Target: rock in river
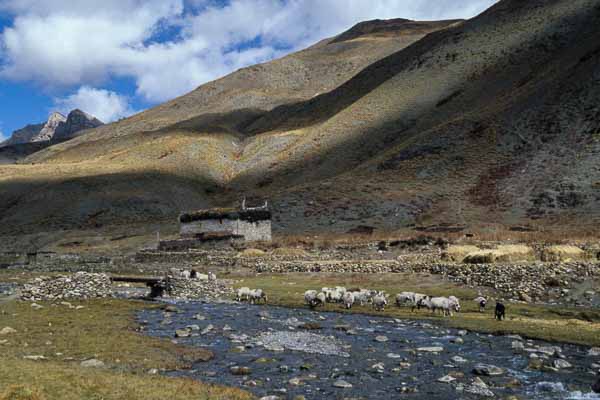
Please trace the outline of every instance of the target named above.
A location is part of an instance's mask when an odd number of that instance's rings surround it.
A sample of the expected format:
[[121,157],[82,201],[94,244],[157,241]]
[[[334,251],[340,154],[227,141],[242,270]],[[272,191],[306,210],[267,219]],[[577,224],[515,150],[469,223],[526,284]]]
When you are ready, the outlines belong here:
[[444,348],[440,346],[430,346],[428,347],[421,347],[417,348],[417,351],[422,352],[427,352],[436,353],[443,352],[444,350]]
[[474,374],[482,376],[497,376],[502,375],[506,372],[505,371],[504,369],[493,365],[487,364],[481,364],[481,363],[474,366],[473,371]]
[[561,359],[555,359],[553,363],[554,368],[561,369],[565,369],[572,368],[572,364],[565,360]]
[[353,386],[352,384],[346,381],[342,380],[338,380],[333,383],[333,387],[345,389],[348,388],[352,388]]

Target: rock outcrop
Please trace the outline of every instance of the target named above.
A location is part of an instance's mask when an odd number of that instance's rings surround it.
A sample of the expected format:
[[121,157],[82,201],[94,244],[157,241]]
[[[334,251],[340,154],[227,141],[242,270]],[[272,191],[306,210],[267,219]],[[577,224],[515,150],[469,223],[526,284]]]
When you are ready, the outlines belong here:
[[57,128],[53,138],[53,140],[58,141],[66,140],[75,137],[77,133],[87,129],[91,129],[103,125],[103,122],[93,116],[78,109],[75,109],[69,113],[65,121]]
[[40,142],[61,141],[67,140],[73,138],[78,132],[103,125],[103,122],[92,116],[78,109],[75,109],[69,113],[67,117],[58,112],[53,112],[45,123],[28,125],[21,129],[14,131],[11,137],[4,142],[0,143],[0,147],[9,146],[20,144]]

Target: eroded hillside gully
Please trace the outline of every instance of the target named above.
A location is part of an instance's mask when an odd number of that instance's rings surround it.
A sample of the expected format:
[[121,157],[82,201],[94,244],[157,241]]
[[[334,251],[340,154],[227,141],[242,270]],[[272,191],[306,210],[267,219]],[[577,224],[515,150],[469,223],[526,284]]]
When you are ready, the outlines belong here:
[[491,398],[514,399],[600,399],[600,395],[592,393],[590,388],[595,378],[593,371],[600,369],[600,349],[530,340],[513,335],[495,336],[446,328],[429,323],[355,314],[346,314],[223,302],[181,302],[162,310],[156,309],[144,311],[137,316],[148,335],[174,339],[183,344],[207,348],[214,352],[215,358],[207,363],[196,364],[192,370],[165,372],[172,376],[184,376],[208,382],[241,387],[269,399],[339,399],[352,398],[375,399],[470,399]]

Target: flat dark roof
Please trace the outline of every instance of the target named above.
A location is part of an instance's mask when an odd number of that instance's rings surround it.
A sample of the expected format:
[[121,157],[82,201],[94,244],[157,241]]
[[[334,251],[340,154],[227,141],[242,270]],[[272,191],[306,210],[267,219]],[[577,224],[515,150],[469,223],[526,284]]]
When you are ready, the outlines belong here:
[[193,211],[180,214],[179,219],[180,223],[187,223],[197,221],[217,219],[216,220],[226,219],[233,220],[242,220],[250,222],[264,221],[271,219],[271,211],[267,209],[247,209],[243,210],[234,208],[212,208],[214,209],[209,209]]

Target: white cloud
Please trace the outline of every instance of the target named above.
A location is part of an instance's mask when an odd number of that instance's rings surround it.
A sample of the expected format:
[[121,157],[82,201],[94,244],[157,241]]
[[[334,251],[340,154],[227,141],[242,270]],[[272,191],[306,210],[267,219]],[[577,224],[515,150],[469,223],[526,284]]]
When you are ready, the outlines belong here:
[[114,121],[120,118],[126,117],[135,113],[129,104],[127,98],[116,93],[106,90],[83,86],[78,89],[78,91],[71,95],[61,99],[55,99],[55,107],[65,115],[73,109],[79,109],[97,118],[106,123]]
[[72,0],[0,0],[0,9],[14,16],[13,24],[0,35],[1,55],[0,77],[17,80],[34,81],[50,87],[58,86],[69,87],[84,85],[97,86],[114,76],[133,78],[137,86],[137,94],[151,102],[163,101],[184,93],[205,82],[247,65],[265,61],[339,33],[360,21],[378,18],[445,19],[472,16],[493,4],[495,0],[340,0],[232,0],[225,5],[209,0],[115,0],[92,1]]

